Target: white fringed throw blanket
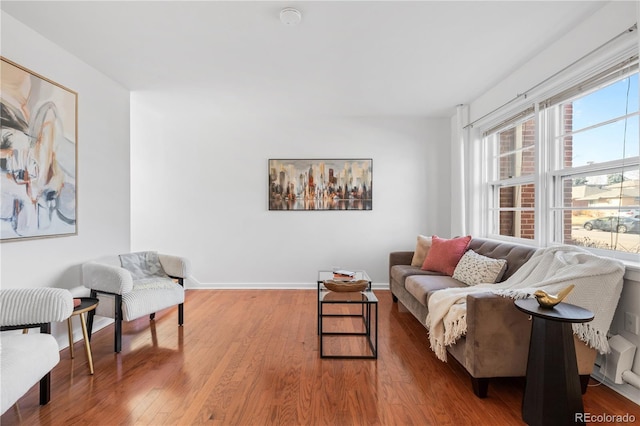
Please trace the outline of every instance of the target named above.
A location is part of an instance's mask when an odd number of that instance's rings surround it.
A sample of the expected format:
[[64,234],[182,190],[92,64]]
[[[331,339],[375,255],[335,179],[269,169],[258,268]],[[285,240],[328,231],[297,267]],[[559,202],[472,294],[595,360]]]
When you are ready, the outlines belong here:
[[592,322],[581,324],[572,324],[574,334],[581,340],[601,353],[610,352],[606,336],[614,314],[622,288],[625,267],[621,262],[609,258],[599,257],[575,246],[559,246],[539,250],[509,278],[502,283],[492,284],[481,284],[465,288],[453,288],[436,291],[430,298],[428,304],[428,315],[425,322],[428,329],[431,347],[439,359],[446,362],[446,347],[455,343],[466,331],[466,295],[474,293],[489,292],[514,299],[530,297],[539,288],[553,295],[572,283],[576,286],[564,301],[588,309],[596,315]]

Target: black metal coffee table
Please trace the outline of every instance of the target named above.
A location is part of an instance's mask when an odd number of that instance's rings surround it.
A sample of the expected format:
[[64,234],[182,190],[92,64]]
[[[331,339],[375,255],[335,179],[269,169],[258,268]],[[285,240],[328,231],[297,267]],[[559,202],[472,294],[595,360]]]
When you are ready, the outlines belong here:
[[[335,292],[319,287],[318,294],[318,318],[320,354],[321,358],[343,358],[366,359],[377,359],[378,337],[378,299],[369,286],[365,291],[353,292]],[[366,354],[325,354],[325,336],[361,336],[366,339],[368,350]],[[359,318],[350,330],[335,330],[327,331],[325,321],[337,317],[348,317]],[[337,308],[341,309],[339,313],[334,312]],[[344,313],[345,309],[349,313]]]

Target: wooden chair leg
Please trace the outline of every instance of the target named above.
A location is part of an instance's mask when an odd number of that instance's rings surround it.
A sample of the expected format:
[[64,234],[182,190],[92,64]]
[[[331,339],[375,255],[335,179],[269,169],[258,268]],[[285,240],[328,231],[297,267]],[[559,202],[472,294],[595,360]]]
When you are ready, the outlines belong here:
[[156,313],[151,313],[149,317],[152,322],[155,318]]
[[94,369],[90,344],[88,337],[88,332],[84,314],[79,314],[80,318],[81,326],[83,334],[85,347],[85,353],[88,361],[90,374],[93,375],[94,373]]
[[73,359],[74,357],[74,345],[73,334],[72,321],[70,316],[67,320],[68,337],[69,345],[70,358]]

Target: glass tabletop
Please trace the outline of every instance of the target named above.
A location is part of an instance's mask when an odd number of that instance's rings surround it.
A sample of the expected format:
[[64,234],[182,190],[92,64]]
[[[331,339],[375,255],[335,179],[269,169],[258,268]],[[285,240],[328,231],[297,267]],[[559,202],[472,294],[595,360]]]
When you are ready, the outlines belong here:
[[351,292],[336,292],[322,288],[318,293],[319,301],[323,303],[377,303],[378,300],[375,294],[370,290]]

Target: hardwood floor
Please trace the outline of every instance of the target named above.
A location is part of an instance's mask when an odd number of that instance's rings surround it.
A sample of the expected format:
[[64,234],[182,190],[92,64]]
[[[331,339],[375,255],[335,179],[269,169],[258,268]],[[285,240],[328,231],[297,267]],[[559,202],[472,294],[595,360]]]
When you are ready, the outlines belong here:
[[[1,425],[189,425],[193,424],[238,425],[521,425],[521,404],[524,380],[520,378],[497,379],[490,382],[488,398],[480,399],[473,394],[467,373],[454,361],[442,363],[431,353],[425,328],[409,314],[399,312],[388,291],[375,291],[379,299],[379,358],[375,360],[319,359],[315,290],[191,290],[187,292],[184,327],[177,327],[177,308],[159,312],[154,323],[145,318],[124,324],[122,353],[113,354],[113,325],[94,333],[92,341],[95,375],[90,377],[81,341],[76,343],[76,359],[70,360],[68,348],[61,352],[61,361],[52,373],[52,400],[47,406],[38,406],[38,386],[33,388],[0,418]],[[590,387],[584,398],[585,411],[597,415],[631,414],[640,422],[640,407],[603,385]],[[329,349],[356,350],[359,344],[344,340],[329,343]]]

